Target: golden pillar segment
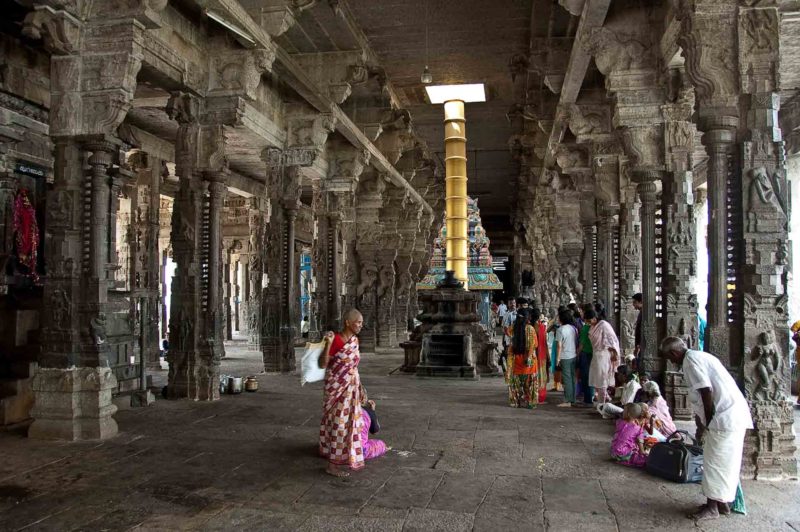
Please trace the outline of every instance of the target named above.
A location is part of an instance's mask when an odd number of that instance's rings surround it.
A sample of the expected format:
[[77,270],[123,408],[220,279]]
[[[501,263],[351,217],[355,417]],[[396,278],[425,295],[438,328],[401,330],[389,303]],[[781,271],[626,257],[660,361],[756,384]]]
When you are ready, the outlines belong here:
[[468,269],[469,253],[467,203],[467,168],[464,102],[459,100],[451,100],[444,102],[445,160],[446,256],[446,270],[453,270],[456,278],[464,283],[464,288],[468,290]]

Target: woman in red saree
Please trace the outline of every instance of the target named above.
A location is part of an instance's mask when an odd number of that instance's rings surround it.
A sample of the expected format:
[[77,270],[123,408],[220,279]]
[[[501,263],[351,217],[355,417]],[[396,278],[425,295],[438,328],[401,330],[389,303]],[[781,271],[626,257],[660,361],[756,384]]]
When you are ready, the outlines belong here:
[[328,333],[329,347],[320,357],[320,367],[327,368],[324,381],[323,417],[321,422],[319,451],[321,456],[329,460],[326,473],[339,477],[349,476],[348,472],[341,470],[345,466],[352,470],[358,470],[364,467],[365,460],[382,455],[386,450],[380,441],[369,442],[365,436],[365,415],[362,410],[361,386],[358,366],[360,359],[359,345],[357,336],[363,325],[363,317],[357,310],[351,310],[344,316],[344,329],[340,334]]
[[542,314],[538,309],[534,307],[531,313],[531,323],[537,335],[538,381],[539,388],[538,395],[538,402],[543,405],[546,401],[546,397],[548,380],[549,356],[549,352],[547,342],[547,325],[541,321]]

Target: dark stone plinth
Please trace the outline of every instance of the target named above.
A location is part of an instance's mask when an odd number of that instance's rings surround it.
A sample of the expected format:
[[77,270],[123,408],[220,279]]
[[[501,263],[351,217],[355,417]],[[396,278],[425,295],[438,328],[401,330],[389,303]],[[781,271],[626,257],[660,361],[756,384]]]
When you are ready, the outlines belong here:
[[406,373],[414,373],[419,362],[422,344],[421,341],[409,340],[400,343],[400,347],[404,350],[404,362],[400,369],[401,372]]
[[[418,295],[423,311],[418,318],[423,324],[414,331],[410,341],[403,346],[406,351],[406,361],[403,372],[414,372],[419,376],[466,378],[474,379],[480,374],[498,374],[493,354],[497,344],[490,341],[487,331],[481,326],[478,308],[480,301],[480,294],[465,290],[462,283],[455,279],[452,272],[446,272],[445,277],[436,289],[422,292]],[[414,349],[419,349],[418,361],[414,360],[415,354]]]

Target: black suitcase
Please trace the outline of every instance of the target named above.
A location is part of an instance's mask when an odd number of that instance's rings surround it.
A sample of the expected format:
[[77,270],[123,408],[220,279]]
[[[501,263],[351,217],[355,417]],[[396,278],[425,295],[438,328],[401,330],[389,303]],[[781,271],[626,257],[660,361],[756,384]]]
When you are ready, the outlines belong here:
[[[701,482],[703,473],[703,449],[689,433],[679,430],[670,435],[666,442],[658,443],[651,449],[646,462],[646,470],[651,474],[678,483],[684,483]],[[685,441],[690,439],[692,443]]]

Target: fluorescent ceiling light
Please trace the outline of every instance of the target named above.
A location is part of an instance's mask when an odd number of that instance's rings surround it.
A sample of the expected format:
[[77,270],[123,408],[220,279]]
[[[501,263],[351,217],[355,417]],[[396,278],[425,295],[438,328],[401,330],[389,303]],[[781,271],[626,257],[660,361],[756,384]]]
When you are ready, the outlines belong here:
[[477,84],[434,85],[425,87],[431,104],[441,104],[447,101],[458,100],[465,102],[486,102],[484,83]]
[[251,48],[255,47],[256,43],[255,39],[247,32],[233,23],[227,20],[217,13],[211,10],[206,9],[206,15],[212,20],[221,25],[234,34],[234,36],[238,42],[247,48]]

